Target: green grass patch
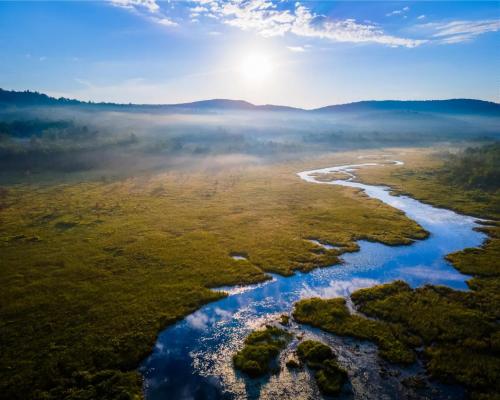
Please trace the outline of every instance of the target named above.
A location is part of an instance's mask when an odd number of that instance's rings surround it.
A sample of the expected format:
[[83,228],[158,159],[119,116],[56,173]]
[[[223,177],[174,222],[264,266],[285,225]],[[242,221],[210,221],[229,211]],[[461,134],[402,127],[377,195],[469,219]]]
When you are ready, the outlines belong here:
[[317,298],[300,300],[295,305],[293,316],[296,321],[316,327],[337,335],[355,337],[359,339],[374,341],[379,346],[380,356],[392,362],[397,363],[410,364],[416,359],[411,347],[419,344],[418,338],[404,331],[400,325],[396,323],[392,324],[386,324],[379,321],[371,320],[363,317],[359,315],[351,314],[346,306],[345,299],[339,298],[324,300]]
[[338,365],[336,358],[329,346],[317,341],[308,340],[299,344],[297,350],[297,354],[300,360],[306,364],[310,368],[315,370],[315,380],[322,394],[332,396],[338,395],[341,391],[343,386],[347,380],[347,372]]
[[414,333],[421,338],[425,346],[425,353],[428,358],[428,371],[434,376],[448,382],[457,382],[466,386],[471,392],[492,394],[500,391],[500,358],[498,357],[500,332],[496,318],[484,311],[477,301],[477,294],[473,292],[459,292],[445,287],[427,286],[413,290],[404,287],[402,281],[370,289],[363,289],[353,293],[352,298],[359,310],[370,317],[375,317],[387,323],[397,323],[402,325],[406,331]]
[[274,369],[272,365],[276,358],[286,345],[291,338],[291,334],[281,329],[272,326],[268,326],[263,330],[258,330],[251,333],[245,340],[244,347],[233,356],[233,360],[235,368],[244,372],[251,377],[255,378],[266,374],[270,372]]

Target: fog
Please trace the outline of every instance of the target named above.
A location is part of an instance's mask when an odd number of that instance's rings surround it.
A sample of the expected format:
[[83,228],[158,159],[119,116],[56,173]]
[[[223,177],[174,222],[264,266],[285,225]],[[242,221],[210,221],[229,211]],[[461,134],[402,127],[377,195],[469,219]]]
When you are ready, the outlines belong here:
[[243,110],[239,109],[144,106],[84,105],[74,106],[7,107],[0,109],[0,165],[3,177],[14,174],[19,177],[45,172],[73,173],[87,171],[113,175],[171,168],[209,168],[274,162],[334,151],[395,146],[424,146],[444,142],[456,144],[499,139],[500,119],[499,115],[490,115],[437,112],[419,112],[404,110],[369,110],[342,112],[291,110]]

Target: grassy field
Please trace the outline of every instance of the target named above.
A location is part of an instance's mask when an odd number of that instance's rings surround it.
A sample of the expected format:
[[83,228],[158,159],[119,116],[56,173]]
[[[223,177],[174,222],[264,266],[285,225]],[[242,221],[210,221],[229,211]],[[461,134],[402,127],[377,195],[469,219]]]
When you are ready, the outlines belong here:
[[[141,382],[135,368],[150,350],[159,331],[206,303],[224,295],[210,289],[223,285],[250,283],[267,279],[266,271],[290,275],[295,269],[306,270],[338,262],[339,252],[356,250],[356,240],[361,238],[396,245],[425,237],[427,233],[400,212],[348,188],[307,184],[294,175],[298,171],[357,160],[352,153],[312,161],[206,172],[175,171],[108,182],[100,181],[43,185],[39,184],[3,186],[0,191],[0,251],[1,255],[0,294],[0,397],[11,399],[118,399],[141,398]],[[306,240],[312,238],[342,246],[342,250],[325,251]],[[245,254],[249,260],[234,260],[230,254]]]
[[394,156],[405,161],[405,166],[394,168],[384,166],[362,169],[358,175],[363,182],[389,184],[396,192],[407,193],[426,202],[489,219],[483,229],[491,237],[482,248],[468,249],[452,254],[447,257],[461,272],[474,275],[468,283],[472,291],[460,292],[443,287],[429,286],[413,290],[402,281],[373,288],[360,290],[351,295],[353,302],[362,314],[351,315],[346,308],[344,299],[314,299],[302,300],[296,304],[294,315],[297,320],[337,334],[372,340],[378,344],[381,356],[395,362],[405,361],[387,352],[387,348],[394,350],[394,336],[398,339],[415,336],[417,341],[400,340],[404,345],[403,350],[407,352],[423,343],[427,368],[432,377],[445,381],[465,385],[473,399],[498,399],[500,376],[500,331],[498,322],[500,317],[500,233],[499,218],[500,192],[494,188],[490,190],[467,188],[457,184],[451,184],[443,178],[443,170],[448,174],[439,154],[424,150],[407,149]]

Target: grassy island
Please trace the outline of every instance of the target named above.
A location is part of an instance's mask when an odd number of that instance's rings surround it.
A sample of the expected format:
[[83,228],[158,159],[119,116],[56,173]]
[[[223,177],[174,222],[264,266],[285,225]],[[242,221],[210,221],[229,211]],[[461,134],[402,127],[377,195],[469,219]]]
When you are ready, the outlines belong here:
[[268,326],[263,330],[258,330],[251,333],[245,340],[244,347],[233,356],[233,360],[235,368],[244,372],[251,377],[258,377],[267,374],[273,370],[272,364],[291,338],[291,334],[281,329],[272,326]]
[[413,348],[423,344],[428,370],[431,375],[446,382],[456,382],[462,384],[476,396],[485,395],[492,395],[500,390],[500,364],[498,355],[500,332],[495,318],[482,310],[480,304],[475,303],[475,294],[455,291],[444,287],[428,286],[412,290],[405,282],[397,281],[392,283],[355,291],[351,297],[358,310],[371,319],[359,314],[353,315],[346,309],[344,298],[326,299],[315,298],[303,300],[296,303],[294,314],[296,320],[322,329],[335,334],[370,340],[378,344],[382,358],[395,362],[411,362],[414,358]]
[[342,336],[349,336],[367,340],[375,341],[378,345],[380,349],[380,356],[390,361],[398,363],[411,363],[416,359],[411,347],[419,344],[419,339],[403,330],[400,324],[386,324],[381,322],[368,319],[358,315],[351,314],[345,304],[345,299],[339,298],[324,300],[316,298],[302,300],[296,303],[293,315],[296,321],[320,328],[326,331]]
[[300,360],[306,364],[310,368],[315,371],[315,379],[319,389],[323,394],[331,396],[338,395],[347,379],[347,372],[339,366],[335,356],[329,346],[317,341],[308,340],[299,344],[297,351]]

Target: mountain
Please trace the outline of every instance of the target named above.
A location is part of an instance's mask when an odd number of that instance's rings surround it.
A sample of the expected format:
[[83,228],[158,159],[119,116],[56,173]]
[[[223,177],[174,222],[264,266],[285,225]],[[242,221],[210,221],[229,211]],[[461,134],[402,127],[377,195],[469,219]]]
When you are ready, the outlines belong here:
[[447,100],[401,101],[392,100],[376,101],[362,101],[345,104],[328,106],[316,109],[311,111],[322,113],[335,112],[362,112],[389,111],[439,113],[474,114],[491,114],[500,115],[500,104],[486,101],[471,99],[451,99]]
[[72,99],[51,97],[37,92],[27,91],[11,91],[0,89],[0,107],[14,106],[18,107],[29,106],[77,106],[107,108],[114,108],[141,111],[185,112],[189,113],[223,111],[255,111],[278,112],[297,112],[326,114],[331,113],[359,113],[386,112],[468,114],[486,115],[500,117],[500,103],[471,99],[428,100],[418,101],[412,100],[408,101],[404,100],[365,101],[336,105],[332,105],[310,110],[285,106],[271,105],[255,105],[249,102],[241,100],[217,99],[205,100],[187,103],[173,104],[134,104],[102,103],[85,102]]
[[[263,111],[305,111],[303,109],[285,106],[269,105],[255,105],[249,102],[241,100],[215,99],[210,100],[205,100],[187,103],[163,105],[157,105],[161,108],[179,109],[218,110],[235,110],[256,111],[254,110]],[[147,108],[147,105],[143,106]]]

